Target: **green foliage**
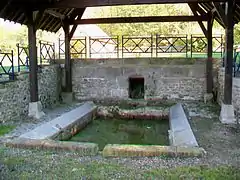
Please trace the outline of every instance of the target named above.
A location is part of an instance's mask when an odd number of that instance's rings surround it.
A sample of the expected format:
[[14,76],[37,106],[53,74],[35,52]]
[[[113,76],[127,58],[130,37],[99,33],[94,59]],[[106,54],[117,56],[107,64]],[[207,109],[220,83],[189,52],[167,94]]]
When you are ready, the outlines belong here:
[[[171,34],[202,34],[202,31],[197,22],[168,22],[164,23],[145,23],[123,24],[103,24],[99,25],[105,32],[111,36],[118,35],[134,35],[141,36],[160,34],[166,35]],[[170,15],[171,16],[176,15],[174,16],[183,15],[192,15],[190,8],[185,4],[168,4],[166,5],[148,5],[124,6],[102,7],[89,9],[86,13],[86,17],[89,18],[124,17],[148,16],[166,16]],[[213,32],[222,30],[219,24],[215,22],[214,25],[214,30]]]
[[[11,52],[9,51],[13,50],[15,55],[17,53],[17,49],[16,44],[18,44],[18,43],[25,46],[28,44],[28,35],[27,28],[26,26],[22,26],[16,29],[9,29],[9,26],[3,25],[5,24],[0,24],[0,51],[5,52]],[[37,36],[37,40],[43,40],[52,41],[55,37],[52,33],[46,32],[39,30],[36,35]]]
[[234,30],[234,41],[235,43],[233,44],[240,44],[240,23],[239,23],[235,25]]

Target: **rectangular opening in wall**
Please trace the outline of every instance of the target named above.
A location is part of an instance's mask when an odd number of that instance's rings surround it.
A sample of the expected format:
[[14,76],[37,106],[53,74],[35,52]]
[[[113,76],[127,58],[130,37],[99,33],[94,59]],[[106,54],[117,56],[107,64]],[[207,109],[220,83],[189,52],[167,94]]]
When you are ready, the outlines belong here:
[[136,99],[143,99],[144,97],[144,77],[139,76],[135,76],[133,77],[129,77],[129,98]]

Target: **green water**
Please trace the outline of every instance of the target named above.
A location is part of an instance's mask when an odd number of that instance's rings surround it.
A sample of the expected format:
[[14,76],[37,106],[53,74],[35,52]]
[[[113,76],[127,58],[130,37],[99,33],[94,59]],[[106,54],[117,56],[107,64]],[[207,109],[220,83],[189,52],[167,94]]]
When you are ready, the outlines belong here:
[[86,142],[90,142],[97,143],[99,146],[100,150],[102,150],[106,144],[132,144],[155,145],[168,145],[168,128],[169,130],[168,120],[129,120],[109,119],[103,120],[105,119],[96,119],[79,133],[70,139],[70,141]]

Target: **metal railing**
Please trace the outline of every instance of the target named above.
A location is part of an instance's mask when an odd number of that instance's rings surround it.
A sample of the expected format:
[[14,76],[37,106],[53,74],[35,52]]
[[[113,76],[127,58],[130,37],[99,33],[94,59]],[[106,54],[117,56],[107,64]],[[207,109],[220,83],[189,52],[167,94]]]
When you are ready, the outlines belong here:
[[53,60],[55,60],[55,44],[51,42],[45,41],[40,40],[39,42],[40,48],[39,47],[40,51],[40,65],[46,65],[51,64],[49,63]]
[[86,37],[82,37],[84,38],[72,39],[71,38],[70,44],[70,48],[71,58],[86,58],[87,56],[87,48],[86,50],[87,42]]
[[152,57],[153,53],[153,37],[151,36],[140,36],[142,37],[134,36],[122,36],[122,57],[132,57],[132,54],[134,57],[134,55],[138,57],[143,57],[148,56]]
[[172,54],[176,53],[181,54],[186,54],[186,58],[187,57],[188,47],[188,42],[187,35],[169,36],[165,36],[157,35],[156,38],[156,56],[157,58],[160,54],[165,53]]
[[13,49],[12,51],[8,53],[4,52],[0,52],[0,82],[6,82],[4,81],[14,80],[14,66],[13,53]]
[[[190,35],[192,36],[184,35],[154,35],[149,36],[125,36],[103,37],[83,37],[70,40],[70,50],[72,58],[110,58],[141,57],[202,57],[207,57],[207,37],[200,35]],[[213,58],[223,58],[223,35],[213,35]],[[65,46],[64,40],[59,39],[59,58],[64,58]]]
[[115,37],[110,37],[112,38],[104,37],[90,37],[89,40],[89,47],[90,45],[89,52],[90,56],[88,57],[99,58],[119,58],[119,50],[118,52],[119,46],[119,37],[117,36]]
[[[190,43],[191,47],[190,53],[191,51],[191,57],[196,57],[203,56],[207,57],[207,47],[208,41],[206,37],[205,36],[191,35]],[[223,35],[216,35],[212,37],[213,49],[213,54],[221,58],[223,57],[223,50],[222,48],[224,44],[223,39]]]
[[23,70],[25,71],[29,69],[29,50],[28,46],[24,46],[19,44],[15,45],[17,46],[17,51],[18,67],[18,72],[22,71]]

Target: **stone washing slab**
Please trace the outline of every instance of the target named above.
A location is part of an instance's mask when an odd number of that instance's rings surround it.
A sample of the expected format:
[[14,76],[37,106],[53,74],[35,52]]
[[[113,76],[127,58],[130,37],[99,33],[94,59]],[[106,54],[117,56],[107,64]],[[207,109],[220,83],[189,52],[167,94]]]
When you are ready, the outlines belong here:
[[61,151],[71,151],[76,152],[79,154],[77,155],[88,156],[93,156],[98,154],[98,149],[99,151],[98,145],[94,143],[84,143],[78,142],[62,141],[46,140],[32,139],[18,138],[6,143],[5,145],[9,147],[19,148],[38,149],[48,150]]
[[102,154],[105,157],[149,157],[160,156],[181,157],[201,157],[206,154],[205,150],[203,148],[195,147],[183,147],[169,146],[149,145],[135,145],[123,144],[125,145],[117,144],[109,144],[104,147]]
[[65,113],[58,117],[48,122],[37,127],[31,131],[21,135],[19,138],[32,139],[57,139],[64,140],[60,138],[58,138],[58,136],[67,132],[69,132],[70,135],[74,135],[79,129],[75,129],[81,127],[81,125],[85,125],[92,121],[93,117],[95,114],[96,110],[96,106],[91,102],[87,102],[82,105],[70,111]]
[[181,104],[179,103],[170,108],[169,121],[170,125],[169,136],[170,141],[170,145],[175,146],[181,146],[194,147],[198,147],[198,144],[194,135],[183,108]]

